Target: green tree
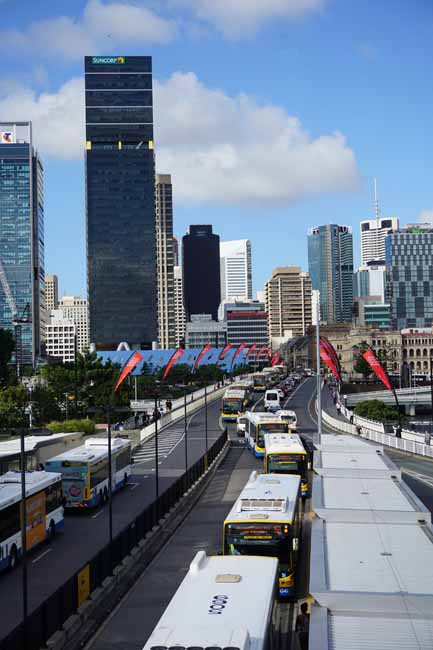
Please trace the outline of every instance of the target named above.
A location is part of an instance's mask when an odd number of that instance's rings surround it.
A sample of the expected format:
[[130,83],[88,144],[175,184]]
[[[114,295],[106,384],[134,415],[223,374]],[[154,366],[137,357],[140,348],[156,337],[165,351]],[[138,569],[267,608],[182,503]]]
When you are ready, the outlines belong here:
[[397,409],[386,404],[380,400],[373,399],[371,400],[365,400],[357,404],[354,410],[355,414],[368,419],[380,422],[399,420],[399,414]]
[[5,386],[8,384],[9,376],[9,367],[15,347],[15,342],[13,334],[10,330],[0,328],[0,385]]
[[36,385],[29,397],[32,404],[32,413],[33,425],[40,427],[52,420],[56,420],[61,418],[62,412],[59,404],[52,389],[41,385]]
[[354,371],[357,373],[362,374],[365,380],[372,372],[372,370],[370,366],[367,362],[362,356],[364,352],[369,348],[365,341],[360,344],[358,356],[356,362],[354,366]]
[[27,397],[25,389],[21,384],[0,389],[0,428],[4,429],[24,427],[28,426],[28,417],[25,412],[27,404]]

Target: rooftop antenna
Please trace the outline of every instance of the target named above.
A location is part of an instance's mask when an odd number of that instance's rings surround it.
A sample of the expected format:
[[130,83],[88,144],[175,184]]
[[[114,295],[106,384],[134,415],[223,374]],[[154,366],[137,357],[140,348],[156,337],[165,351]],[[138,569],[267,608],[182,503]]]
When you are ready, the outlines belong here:
[[380,218],[380,214],[379,205],[377,191],[377,180],[378,179],[374,178],[374,205],[375,217],[378,222]]

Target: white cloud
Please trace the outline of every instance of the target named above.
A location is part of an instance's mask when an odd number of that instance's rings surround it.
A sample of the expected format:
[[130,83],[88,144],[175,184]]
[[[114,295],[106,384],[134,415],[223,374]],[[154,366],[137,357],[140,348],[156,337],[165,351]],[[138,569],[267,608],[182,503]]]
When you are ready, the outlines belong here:
[[[184,202],[207,201],[235,204],[248,204],[276,202],[286,204],[307,197],[328,192],[350,191],[356,187],[358,178],[355,156],[340,133],[332,133],[313,138],[305,131],[297,118],[289,116],[283,108],[271,105],[260,105],[246,94],[231,98],[222,91],[207,88],[192,74],[177,73],[164,82],[155,82],[154,94],[156,131],[155,137],[157,169],[173,175],[176,199]],[[55,93],[37,93],[26,87],[6,87],[0,88],[0,114],[18,119],[31,119],[36,143],[41,153],[68,159],[83,157],[84,146],[84,89],[82,79],[72,79]]]
[[88,0],[82,16],[78,21],[68,16],[60,16],[32,23],[26,31],[6,30],[0,32],[0,49],[6,51],[12,49],[31,52],[47,57],[57,54],[69,59],[79,58],[86,54],[98,53],[105,49],[110,52],[113,48],[123,44],[166,43],[174,37],[176,30],[174,23],[158,16],[150,10],[123,2],[104,3],[100,0]]
[[429,209],[422,211],[418,217],[418,222],[423,223],[429,223],[433,225],[433,209]]
[[324,7],[327,0],[171,0],[176,4],[186,6],[191,9],[196,17],[212,24],[230,38],[234,38],[253,34],[265,23],[272,20],[295,20]]
[[245,95],[230,97],[220,91],[206,88],[193,73],[186,74],[176,73],[168,81],[155,84],[157,169],[173,173],[176,198],[186,201],[217,201],[229,203],[245,203],[272,202],[289,203],[304,197],[327,192],[353,190],[357,185],[358,177],[355,157],[340,132],[313,138],[308,135],[297,118],[289,116],[283,108],[271,105],[260,106],[251,98]]
[[54,156],[65,159],[72,159],[82,157],[85,142],[84,83],[83,79],[72,79],[66,83],[55,93],[45,93],[37,94],[29,87],[19,86],[9,89],[5,86],[0,87],[0,113],[5,119],[24,120],[31,120],[33,124],[33,136],[36,145],[41,154]]

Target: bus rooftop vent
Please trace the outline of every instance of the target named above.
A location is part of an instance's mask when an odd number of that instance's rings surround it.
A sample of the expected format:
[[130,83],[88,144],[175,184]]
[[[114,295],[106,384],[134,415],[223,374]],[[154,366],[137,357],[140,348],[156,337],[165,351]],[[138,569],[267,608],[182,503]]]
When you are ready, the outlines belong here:
[[259,510],[272,511],[284,512],[286,509],[286,499],[242,499],[240,511],[255,511]]
[[241,575],[237,574],[217,574],[215,580],[216,583],[239,583],[241,580]]

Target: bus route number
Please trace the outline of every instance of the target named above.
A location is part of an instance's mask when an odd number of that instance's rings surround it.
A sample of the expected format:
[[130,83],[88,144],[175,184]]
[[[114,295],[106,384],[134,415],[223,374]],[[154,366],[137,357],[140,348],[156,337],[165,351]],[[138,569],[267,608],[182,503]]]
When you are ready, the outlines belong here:
[[228,595],[215,595],[212,599],[212,601],[209,607],[208,614],[215,615],[221,615],[226,606],[228,599]]

